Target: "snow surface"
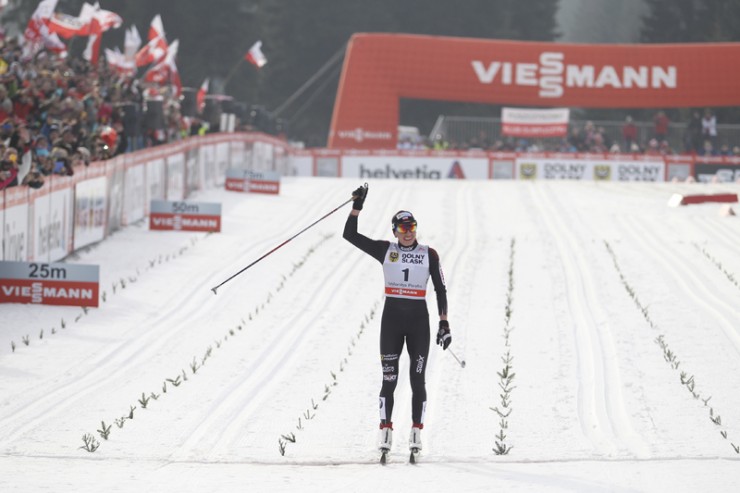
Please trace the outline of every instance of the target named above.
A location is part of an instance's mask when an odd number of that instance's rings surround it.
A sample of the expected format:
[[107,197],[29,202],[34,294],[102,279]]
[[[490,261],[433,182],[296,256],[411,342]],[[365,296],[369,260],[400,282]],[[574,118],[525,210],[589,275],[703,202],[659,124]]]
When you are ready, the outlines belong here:
[[[0,337],[0,491],[100,492],[119,491],[358,491],[403,490],[424,491],[591,492],[737,492],[740,486],[740,369],[740,218],[719,216],[717,204],[670,208],[665,204],[673,193],[739,192],[739,185],[490,181],[372,181],[359,229],[369,237],[390,239],[390,218],[399,208],[413,211],[419,222],[419,240],[439,250],[448,288],[454,354],[468,363],[464,369],[450,353],[432,346],[427,376],[428,402],[420,465],[408,465],[407,441],[411,422],[407,359],[403,359],[396,397],[394,443],[387,467],[378,466],[379,321],[382,308],[382,269],[378,263],[341,238],[348,204],[212,294],[211,288],[342,203],[359,183],[356,179],[283,178],[280,196],[250,195],[216,190],[199,193],[191,199],[224,204],[223,233],[150,232],[144,221],[74,255],[67,261],[100,265],[102,302],[98,309],[3,304]],[[504,407],[500,376],[508,353],[514,375]],[[82,449],[82,435],[92,434],[101,444],[92,454]],[[111,428],[108,441],[98,434],[102,421]],[[496,455],[497,442],[512,450],[506,455]],[[437,310],[433,294],[429,295],[430,312]],[[503,424],[495,410],[510,413]]]

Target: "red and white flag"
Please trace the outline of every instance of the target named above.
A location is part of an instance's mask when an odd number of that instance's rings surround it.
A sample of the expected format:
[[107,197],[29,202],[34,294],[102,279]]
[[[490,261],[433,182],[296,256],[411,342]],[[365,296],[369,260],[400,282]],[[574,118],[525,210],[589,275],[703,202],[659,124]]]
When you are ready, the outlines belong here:
[[161,17],[158,13],[152,20],[150,24],[150,28],[148,32],[148,41],[156,38],[161,38],[166,40],[166,37]]
[[116,48],[115,50],[104,49],[107,62],[111,70],[115,73],[122,79],[133,77],[136,73],[136,67],[134,61],[128,58]]
[[98,3],[92,5],[88,3],[84,3],[81,9],[79,16],[75,17],[70,15],[59,13],[55,13],[46,21],[50,32],[56,33],[60,36],[66,39],[76,36],[88,36],[91,34],[92,20],[96,18],[100,26],[101,32],[120,27],[123,21],[119,15],[111,11],[105,10],[100,8]]
[[127,59],[133,61],[137,52],[141,46],[142,42],[139,32],[135,25],[132,25],[130,29],[126,30],[125,36],[124,47],[124,54]]
[[163,38],[155,38],[150,41],[136,53],[135,58],[136,67],[139,67],[162,61],[167,54],[168,46],[166,42]]
[[182,86],[178,70],[175,61],[180,41],[176,40],[168,47],[166,55],[163,60],[148,70],[143,79],[148,82],[152,82],[160,84],[171,84],[176,86],[177,90],[176,94],[180,97],[182,90]]
[[267,60],[261,50],[262,42],[258,40],[249,50],[247,54],[245,55],[245,59],[259,68],[260,68],[266,64]]
[[552,137],[565,137],[568,131],[569,117],[569,109],[565,108],[542,109],[522,108],[502,108],[502,134],[508,136],[521,137],[525,138]]
[[84,2],[80,12],[79,19],[91,26],[91,22],[93,18],[97,19],[103,32],[113,29],[119,28],[123,22],[122,18],[117,14],[108,10],[101,9],[99,3],[97,2],[93,5]]
[[45,48],[55,53],[66,54],[66,47],[57,34],[49,31],[47,24],[48,20],[52,17],[57,4],[57,0],[43,0],[37,7],[32,16],[24,32],[24,55],[29,56],[34,56],[40,49]]
[[101,24],[96,17],[93,17],[90,24],[90,33],[88,37],[88,43],[86,48],[83,53],[83,58],[91,62],[93,66],[97,65],[99,57],[102,33],[103,32]]
[[122,25],[123,21],[121,17],[117,14],[109,10],[101,9],[98,2],[96,2],[93,7],[94,11],[94,16],[100,24],[101,28],[103,32],[107,31],[111,29],[117,29]]
[[163,60],[166,55],[168,50],[168,46],[160,15],[158,14],[152,20],[148,34],[148,43],[136,53],[135,59],[137,68],[138,67],[154,63],[158,63]]
[[54,13],[54,15],[48,20],[47,25],[50,32],[55,33],[61,37],[67,39],[77,36],[87,36],[89,33],[89,23],[80,18],[61,13]]
[[203,110],[205,105],[205,98],[208,92],[209,88],[209,80],[210,79],[206,78],[200,87],[196,94],[196,98],[197,110],[201,114]]

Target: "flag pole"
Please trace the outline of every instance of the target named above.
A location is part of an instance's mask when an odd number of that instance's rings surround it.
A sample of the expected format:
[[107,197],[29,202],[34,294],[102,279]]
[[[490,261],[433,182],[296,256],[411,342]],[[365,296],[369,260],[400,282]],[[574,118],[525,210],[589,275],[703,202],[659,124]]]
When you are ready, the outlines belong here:
[[223,86],[225,88],[230,80],[233,76],[235,73],[237,69],[244,60],[243,56],[231,69],[224,81]]

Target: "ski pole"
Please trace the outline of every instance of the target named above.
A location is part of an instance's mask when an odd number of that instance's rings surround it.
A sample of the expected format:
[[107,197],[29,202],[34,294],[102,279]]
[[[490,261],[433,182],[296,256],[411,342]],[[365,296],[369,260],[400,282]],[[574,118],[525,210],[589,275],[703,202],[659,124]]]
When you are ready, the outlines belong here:
[[[214,292],[214,295],[217,294],[217,289],[236,277],[274,252],[295,238],[332,214],[347,204],[355,200],[354,194],[352,197],[338,206],[334,209],[317,220],[277,246],[260,257],[216,286],[210,289]],[[364,185],[367,189],[367,184]]]
[[460,360],[455,354],[452,350],[453,349],[449,348],[448,351],[455,359],[460,365],[463,368],[465,368],[466,364],[465,360]]

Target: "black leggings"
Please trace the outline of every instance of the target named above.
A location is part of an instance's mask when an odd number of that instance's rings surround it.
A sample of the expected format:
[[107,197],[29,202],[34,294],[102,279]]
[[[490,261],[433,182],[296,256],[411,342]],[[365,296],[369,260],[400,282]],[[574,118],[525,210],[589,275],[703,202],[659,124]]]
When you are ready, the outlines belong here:
[[411,300],[387,297],[381,319],[380,340],[380,349],[383,380],[380,393],[380,405],[381,425],[392,423],[392,415],[394,400],[393,394],[397,384],[399,369],[399,358],[405,342],[410,359],[410,369],[409,373],[412,392],[412,416],[413,424],[423,424],[426,400],[425,375],[430,343],[430,333],[429,316],[425,300]]

